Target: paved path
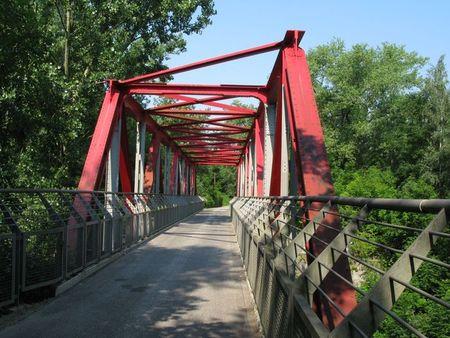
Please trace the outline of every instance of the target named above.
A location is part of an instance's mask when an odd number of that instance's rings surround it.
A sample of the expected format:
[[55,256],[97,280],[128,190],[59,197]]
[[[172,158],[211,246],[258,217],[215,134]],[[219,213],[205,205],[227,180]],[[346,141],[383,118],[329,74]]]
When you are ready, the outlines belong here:
[[253,310],[253,304],[239,254],[235,236],[229,221],[228,208],[215,208],[202,211],[170,229],[156,238],[129,253],[44,306],[39,310],[15,325],[0,331],[0,337],[257,337],[256,315]]

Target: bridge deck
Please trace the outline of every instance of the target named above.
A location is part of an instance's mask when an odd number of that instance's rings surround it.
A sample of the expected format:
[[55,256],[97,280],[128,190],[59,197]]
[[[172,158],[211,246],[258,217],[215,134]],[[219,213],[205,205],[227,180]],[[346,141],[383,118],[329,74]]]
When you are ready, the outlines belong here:
[[216,208],[205,210],[189,218],[147,243],[134,250],[44,306],[39,310],[18,323],[0,332],[0,337],[49,337],[53,336],[64,337],[98,336],[119,337],[131,336],[180,337],[246,337],[259,336],[250,292],[241,262],[237,243],[228,216],[228,208]]

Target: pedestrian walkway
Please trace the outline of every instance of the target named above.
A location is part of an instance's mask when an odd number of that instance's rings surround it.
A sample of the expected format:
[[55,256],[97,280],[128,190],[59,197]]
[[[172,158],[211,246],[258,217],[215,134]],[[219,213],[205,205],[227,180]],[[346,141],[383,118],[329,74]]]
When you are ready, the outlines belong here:
[[250,288],[247,283],[234,232],[229,217],[229,209],[225,207],[204,210],[171,228],[156,238],[142,245],[50,302],[17,324],[0,331],[0,337],[256,337],[260,336]]

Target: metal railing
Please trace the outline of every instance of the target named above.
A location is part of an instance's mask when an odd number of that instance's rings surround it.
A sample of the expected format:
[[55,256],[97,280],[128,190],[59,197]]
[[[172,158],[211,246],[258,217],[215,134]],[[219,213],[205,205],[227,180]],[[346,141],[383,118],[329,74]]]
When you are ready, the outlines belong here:
[[70,278],[86,268],[126,248],[155,234],[170,225],[202,209],[203,201],[197,196],[166,195],[59,190],[29,190],[9,189],[0,191],[0,306],[8,305],[16,301],[23,292],[49,285],[53,285]]
[[[368,337],[378,331],[388,336],[425,336],[428,332],[421,332],[420,323],[414,323],[414,314],[405,314],[404,307],[407,302],[418,302],[423,305],[420,310],[422,316],[428,311],[427,315],[446,325],[450,320],[450,311],[448,281],[450,277],[450,235],[449,230],[450,200],[407,200],[352,198],[329,196],[309,197],[242,197],[233,199],[231,203],[231,214],[243,260],[258,309],[265,335],[269,337]],[[435,280],[426,285],[427,275],[431,271]]]

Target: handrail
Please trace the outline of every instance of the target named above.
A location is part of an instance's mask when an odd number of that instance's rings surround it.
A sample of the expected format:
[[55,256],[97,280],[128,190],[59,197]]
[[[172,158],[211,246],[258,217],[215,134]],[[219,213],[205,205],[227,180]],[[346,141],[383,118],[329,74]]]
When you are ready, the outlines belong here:
[[450,209],[450,199],[404,199],[382,198],[350,197],[345,197],[330,195],[323,195],[319,196],[265,196],[261,197],[255,196],[243,196],[238,198],[272,199],[279,200],[287,200],[304,201],[325,203],[330,202],[334,204],[361,207],[366,205],[370,208],[413,212],[434,213],[442,209]]

